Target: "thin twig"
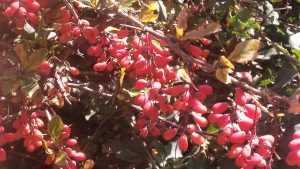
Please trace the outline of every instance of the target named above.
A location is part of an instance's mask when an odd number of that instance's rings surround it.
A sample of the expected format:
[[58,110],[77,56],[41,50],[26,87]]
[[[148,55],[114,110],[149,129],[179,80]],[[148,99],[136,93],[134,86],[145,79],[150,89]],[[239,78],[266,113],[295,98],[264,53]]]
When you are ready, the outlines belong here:
[[71,12],[73,16],[75,21],[76,21],[77,24],[79,24],[79,19],[78,14],[77,14],[75,9],[74,8],[72,4],[69,4],[71,3],[67,0],[62,0],[65,4],[67,7]]
[[58,73],[57,72],[56,70],[54,74],[56,82],[60,91],[63,95],[64,98],[69,105],[73,105],[72,104],[68,97],[68,94],[67,94],[62,82],[60,77]]

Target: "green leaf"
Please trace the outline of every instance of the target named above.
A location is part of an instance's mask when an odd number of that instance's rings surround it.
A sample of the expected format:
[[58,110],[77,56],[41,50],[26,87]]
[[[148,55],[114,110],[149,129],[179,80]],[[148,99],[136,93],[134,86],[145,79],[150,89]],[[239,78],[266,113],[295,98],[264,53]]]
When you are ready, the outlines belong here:
[[16,92],[21,85],[22,85],[22,81],[19,79],[15,80],[10,80],[2,82],[1,81],[2,85],[1,86],[3,95],[7,95],[13,93],[11,92]]
[[45,48],[41,48],[43,49],[40,49],[34,52],[28,57],[26,62],[23,65],[23,69],[27,71],[31,71],[37,68],[39,64],[43,62],[45,59],[48,53],[48,50]]
[[34,98],[32,97],[37,96],[37,93],[40,92],[40,87],[38,83],[39,79],[40,81],[40,76],[36,74],[32,75],[34,76],[29,76],[29,78],[24,80],[24,82],[21,89],[22,89],[22,91],[30,98]]
[[250,25],[246,24],[247,22],[251,17],[251,11],[249,9],[245,9],[243,10],[242,10],[236,14],[232,17],[230,18],[229,23],[234,26],[234,29],[239,30],[243,30],[245,29]]
[[210,123],[207,129],[207,132],[212,134],[217,133],[218,133],[220,129],[218,128],[217,127],[215,123]]
[[52,117],[48,124],[48,132],[51,137],[55,140],[56,143],[60,137],[60,135],[63,129],[63,123],[61,119],[58,115],[56,115]]
[[300,62],[300,50],[293,48],[292,51],[293,53],[296,57],[299,62]]
[[60,152],[56,153],[56,155],[54,164],[59,166],[62,165],[62,164],[67,158],[68,157],[66,152],[64,151],[58,151]]
[[274,83],[273,80],[272,81],[269,77],[268,79],[261,80],[258,86],[260,87],[264,86],[263,87],[270,85]]
[[21,66],[25,64],[26,63],[28,54],[26,50],[25,49],[24,45],[22,44],[17,44],[14,50],[15,50],[15,51],[19,58]]

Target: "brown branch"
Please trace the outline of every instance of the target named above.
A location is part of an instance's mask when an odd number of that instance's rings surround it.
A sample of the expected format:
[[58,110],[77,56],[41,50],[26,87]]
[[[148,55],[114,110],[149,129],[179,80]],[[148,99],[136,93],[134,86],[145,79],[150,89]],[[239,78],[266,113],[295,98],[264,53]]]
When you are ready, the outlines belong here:
[[142,30],[146,31],[152,34],[158,38],[160,38],[164,40],[168,43],[171,50],[176,54],[181,57],[184,61],[193,62],[197,63],[202,69],[207,71],[208,72],[212,72],[216,69],[215,68],[214,66],[203,61],[195,58],[191,56],[186,53],[180,48],[178,47],[177,43],[173,42],[173,38],[164,35],[158,32],[157,32],[150,27],[147,26],[142,23],[134,17],[124,12],[120,9],[118,9],[116,13],[123,18],[129,21],[139,27],[143,29]]
[[56,70],[55,73],[56,74],[54,74],[56,82],[61,93],[62,93],[64,98],[69,105],[73,105],[72,104],[68,97],[68,94],[67,94],[62,82],[60,77],[58,73],[57,72]]

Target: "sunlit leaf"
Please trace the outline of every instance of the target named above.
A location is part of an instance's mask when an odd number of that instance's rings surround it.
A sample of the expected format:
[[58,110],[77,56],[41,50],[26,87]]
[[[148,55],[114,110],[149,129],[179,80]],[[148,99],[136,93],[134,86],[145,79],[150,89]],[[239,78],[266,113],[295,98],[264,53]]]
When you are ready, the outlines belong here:
[[91,4],[93,7],[97,6],[97,5],[99,1],[100,0],[90,0]]
[[220,58],[220,62],[225,66],[229,68],[234,69],[234,65],[229,61],[231,60],[228,60],[225,56],[221,56]]
[[177,37],[182,37],[184,32],[184,29],[182,28],[176,28],[176,33]]
[[58,140],[60,137],[60,135],[63,129],[63,123],[61,119],[58,115],[56,115],[52,117],[48,124],[48,132],[51,137],[56,141],[58,141]]
[[192,83],[192,81],[188,73],[187,73],[185,69],[179,69],[177,72],[177,78],[184,81],[185,82]]
[[217,127],[215,123],[210,123],[207,129],[207,132],[212,134],[217,133],[218,133],[220,129],[218,128]]
[[149,1],[148,5],[147,6],[148,9],[152,11],[157,10],[158,10],[159,6],[160,5],[156,2],[158,1]]
[[121,75],[119,81],[121,88],[123,85],[125,74],[126,68],[121,68]]
[[215,75],[217,79],[225,84],[227,84],[231,83],[231,79],[229,75],[227,74],[229,73],[225,73],[223,69],[219,68],[218,68],[215,73]]
[[154,22],[158,19],[159,15],[160,14],[155,14],[154,11],[150,11],[152,12],[142,14],[142,18],[141,16],[140,21],[145,23],[150,22]]
[[62,165],[62,164],[68,157],[67,153],[64,151],[58,151],[60,152],[56,153],[56,155],[54,164],[58,165],[58,166]]
[[89,159],[87,160],[86,160],[84,164],[83,169],[90,169],[94,168],[95,162],[93,160]]
[[187,39],[194,40],[199,39],[203,37],[211,34],[214,33],[221,31],[221,25],[217,23],[213,22],[209,24],[204,26],[200,26],[198,29],[194,30],[191,31],[186,33],[181,39],[184,40],[189,40]]
[[38,83],[39,79],[40,81],[40,76],[36,74],[35,75],[27,77],[24,81],[24,83],[22,85],[22,90],[28,98],[32,98],[40,91],[40,87]]
[[257,53],[261,45],[260,41],[256,39],[250,39],[252,40],[248,40],[238,43],[232,53],[229,55],[228,59],[234,62],[241,63],[246,63],[250,61],[255,59],[257,57]]

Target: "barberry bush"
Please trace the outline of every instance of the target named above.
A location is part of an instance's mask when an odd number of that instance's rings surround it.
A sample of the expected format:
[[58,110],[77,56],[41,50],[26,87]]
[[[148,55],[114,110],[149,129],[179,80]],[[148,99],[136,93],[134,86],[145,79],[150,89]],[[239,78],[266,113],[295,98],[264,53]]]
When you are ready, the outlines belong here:
[[236,168],[249,169],[260,168],[273,169],[284,169],[300,167],[300,89],[300,49],[299,0],[240,1],[230,0],[156,0],[0,0],[0,168],[6,169],[21,168],[58,168],[69,169],[142,168],[169,169],[175,168],[232,169]]

